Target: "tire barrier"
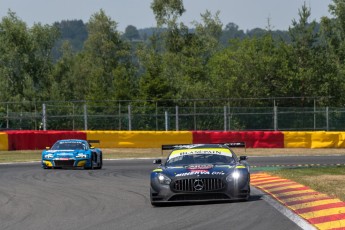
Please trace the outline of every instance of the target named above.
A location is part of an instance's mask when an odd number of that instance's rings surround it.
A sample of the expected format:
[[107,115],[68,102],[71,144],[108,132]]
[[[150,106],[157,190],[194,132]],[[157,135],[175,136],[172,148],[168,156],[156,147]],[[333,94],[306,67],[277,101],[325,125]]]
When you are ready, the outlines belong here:
[[87,136],[87,140],[95,140],[93,146],[103,148],[161,148],[162,145],[167,144],[192,144],[192,133],[188,131],[126,131],[86,131]]
[[345,132],[333,132],[317,131],[315,132],[283,132],[284,136],[284,147],[287,148],[344,148],[345,146]]
[[7,133],[3,132],[0,132],[0,150],[8,150],[8,137]]
[[51,147],[57,140],[62,139],[86,139],[86,132],[70,131],[33,131],[25,130],[23,131],[6,131],[8,138],[8,150],[31,150],[44,149],[47,147]]
[[15,131],[6,131],[0,132],[0,150],[31,150],[44,149],[48,146],[50,147],[56,141],[60,139],[80,139],[89,140],[93,146],[101,148],[161,148],[162,145],[187,144],[214,143],[245,142],[247,148],[345,148],[345,132],[332,132],[318,131],[314,132],[274,131],[43,131],[21,130]]
[[217,132],[211,131],[193,131],[193,143],[197,144],[200,143],[216,143],[239,142],[246,142],[246,147],[251,148],[284,148],[284,136],[282,132],[258,131],[240,131],[236,132],[236,131],[232,132],[222,131]]

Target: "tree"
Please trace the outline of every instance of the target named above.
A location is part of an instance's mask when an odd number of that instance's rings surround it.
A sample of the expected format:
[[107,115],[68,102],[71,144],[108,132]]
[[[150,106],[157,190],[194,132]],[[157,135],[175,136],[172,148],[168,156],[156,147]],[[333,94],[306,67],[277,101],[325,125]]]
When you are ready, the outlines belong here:
[[186,11],[183,4],[183,0],[154,0],[151,4],[151,9],[152,9],[156,19],[158,27],[160,27],[164,25],[168,25],[168,28],[170,23],[174,23],[175,24],[178,18]]
[[136,27],[131,25],[130,25],[126,27],[125,32],[123,35],[124,38],[126,38],[131,41],[140,39],[140,36],[138,31]]
[[117,29],[117,23],[107,16],[103,10],[101,10],[93,15],[92,15],[88,23],[88,38],[85,42],[85,46],[78,59],[81,72],[74,74],[84,77],[86,81],[87,93],[84,99],[93,100],[104,100],[111,99],[116,100],[123,99],[130,100],[136,89],[136,78],[131,61],[130,45],[126,42],[122,40],[120,34]]
[[338,86],[337,87],[339,81],[335,78],[335,67],[330,60],[332,60],[331,56],[327,53],[325,48],[320,40],[320,36],[316,31],[316,22],[314,21],[310,22],[308,21],[312,11],[304,4],[299,11],[299,21],[293,20],[292,25],[289,29],[289,33],[291,38],[291,43],[293,50],[293,55],[290,56],[291,68],[295,73],[293,77],[287,81],[290,86],[290,95],[302,97],[302,106],[303,104],[304,97],[318,97],[322,96],[326,97],[330,96],[339,91]]
[[3,18],[0,24],[0,28],[1,32],[0,37],[1,41],[0,48],[1,57],[0,58],[0,73],[1,71],[0,81],[2,86],[6,86],[7,91],[0,95],[2,101],[20,100],[45,100],[48,98],[47,91],[49,90],[51,81],[51,72],[53,64],[51,58],[51,52],[58,35],[57,29],[54,26],[35,24],[30,30],[25,23],[18,18],[14,12],[9,11],[7,16]]

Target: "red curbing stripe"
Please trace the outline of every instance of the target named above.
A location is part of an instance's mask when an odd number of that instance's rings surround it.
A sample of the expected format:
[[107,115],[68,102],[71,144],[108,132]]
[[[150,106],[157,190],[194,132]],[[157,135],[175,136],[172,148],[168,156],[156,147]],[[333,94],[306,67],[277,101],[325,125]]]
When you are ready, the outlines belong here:
[[300,204],[312,202],[317,201],[326,200],[331,198],[327,196],[325,197],[319,197],[307,199],[302,200],[298,200],[284,203],[288,206],[290,206]]
[[345,213],[340,213],[342,214],[337,214],[333,215],[325,216],[313,218],[308,219],[309,222],[313,224],[319,224],[327,222],[336,221],[338,221],[342,219],[345,219]]
[[252,183],[253,185],[258,186],[268,184],[278,183],[281,182],[289,182],[290,180],[285,179],[282,179],[278,180],[268,181],[257,183]]
[[275,177],[268,177],[264,178],[256,179],[251,178],[251,181],[256,182],[254,183],[267,181],[281,179],[283,178]]
[[270,186],[264,187],[266,186],[261,186],[265,189],[272,189],[280,187],[295,185],[299,185],[298,183],[291,181],[292,182],[283,183],[276,185]]
[[300,197],[308,195],[317,195],[321,193],[315,192],[306,192],[308,193],[303,193],[288,195],[278,196],[276,197],[283,200],[284,199],[293,198]]
[[294,210],[296,213],[301,214],[309,212],[313,212],[322,210],[334,208],[345,207],[345,203],[337,201],[337,203],[333,203],[321,205],[316,206],[312,207],[298,209]]
[[292,188],[288,188],[280,190],[275,191],[271,192],[276,195],[277,194],[289,192],[295,191],[299,191],[311,189],[310,188],[305,186],[305,187]]

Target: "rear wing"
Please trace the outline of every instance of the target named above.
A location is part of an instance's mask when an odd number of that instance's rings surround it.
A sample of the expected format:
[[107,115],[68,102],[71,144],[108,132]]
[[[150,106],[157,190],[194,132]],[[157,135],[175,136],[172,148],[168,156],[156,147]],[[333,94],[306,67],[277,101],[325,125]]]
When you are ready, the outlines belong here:
[[[226,143],[215,143],[218,144],[224,145],[230,148],[237,148],[244,147],[245,149],[245,153],[246,151],[246,143],[244,142],[230,142]],[[177,147],[181,147],[190,145],[194,145],[192,144],[174,144],[172,145],[162,145],[161,148],[161,155],[163,155],[163,150],[172,150],[176,148]]]
[[176,148],[177,147],[179,147],[191,145],[193,144],[174,144],[172,145],[162,145],[161,148],[161,155],[163,155],[163,150],[172,150]]
[[229,143],[222,143],[222,144],[227,146],[231,148],[242,147],[246,148],[246,143],[244,142],[231,142]]
[[87,140],[87,142],[88,142],[91,147],[92,145],[92,143],[100,143],[100,140]]
[[230,148],[235,148],[244,147],[246,153],[246,143],[244,142],[231,142],[229,143],[223,143],[223,145],[225,145],[229,147]]

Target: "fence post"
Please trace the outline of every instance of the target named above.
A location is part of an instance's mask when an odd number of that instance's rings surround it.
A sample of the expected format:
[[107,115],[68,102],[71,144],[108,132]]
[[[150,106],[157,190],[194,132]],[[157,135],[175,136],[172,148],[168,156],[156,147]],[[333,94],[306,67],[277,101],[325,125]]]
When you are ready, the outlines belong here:
[[231,119],[232,121],[231,108],[229,104],[229,120],[228,118],[229,122],[229,126],[228,124],[229,130],[231,130]]
[[155,107],[156,105],[155,110],[155,124],[156,122],[155,126],[156,124],[156,129],[154,130],[158,131],[158,102],[156,102]]
[[278,118],[277,107],[278,106],[274,105],[274,131],[277,131],[278,129]]
[[224,106],[224,131],[228,130],[227,129],[227,108],[228,107]]
[[118,129],[119,130],[121,130],[121,105],[119,101],[118,108],[118,117],[119,121],[118,126],[119,124]]
[[87,104],[84,104],[84,130],[87,130],[88,129],[87,124]]
[[196,130],[196,103],[194,100],[194,130]]
[[131,105],[128,105],[128,130],[131,131],[132,130],[131,117]]
[[73,132],[75,129],[75,106],[73,102],[72,107],[73,117],[72,124]]
[[168,113],[169,112],[165,111],[165,131],[168,131]]
[[175,108],[176,114],[176,118],[175,116],[176,122],[175,121],[176,125],[175,123],[176,126],[176,131],[179,131],[179,108],[177,105]]
[[42,116],[43,130],[46,131],[46,104],[42,104]]
[[8,102],[7,105],[7,111],[6,124],[6,128],[9,129],[9,111]]
[[327,105],[326,110],[326,131],[329,131],[329,108]]
[[313,116],[314,120],[314,130],[316,130],[316,103],[314,98],[314,112]]

